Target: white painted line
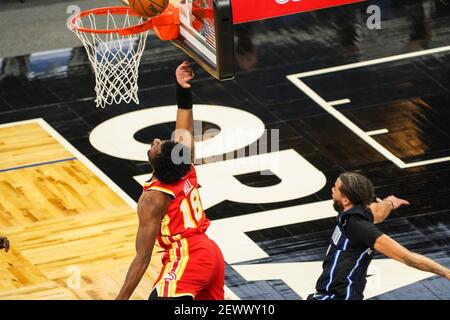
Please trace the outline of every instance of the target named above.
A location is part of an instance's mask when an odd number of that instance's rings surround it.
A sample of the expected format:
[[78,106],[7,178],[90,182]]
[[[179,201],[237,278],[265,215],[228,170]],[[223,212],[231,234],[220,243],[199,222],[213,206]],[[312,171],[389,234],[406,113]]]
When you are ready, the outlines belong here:
[[310,88],[302,81],[295,75],[290,75],[286,77],[303,92],[309,96],[313,100],[321,107],[333,116],[339,121],[352,131],[363,140],[371,146],[389,160],[401,168],[405,168],[405,163],[376,141],[360,128],[352,122],[346,117],[327,102],[320,96]]
[[410,163],[406,163],[404,167],[405,168],[409,168],[413,167],[426,165],[438,163],[448,161],[450,161],[450,157],[441,157],[443,158],[438,158],[427,160]]
[[224,294],[225,300],[241,300],[228,286],[224,285]]
[[62,136],[54,129],[53,129],[44,119],[40,118],[35,120],[46,130],[62,145],[78,159],[95,174],[126,203],[132,208],[136,210],[137,206],[136,202],[126,193],[95,165],[85,156],[81,153]]
[[342,100],[337,100],[328,102],[329,105],[334,106],[340,105],[347,104],[351,103],[351,100],[349,99],[340,99]]
[[398,55],[339,66],[289,75],[287,77],[290,81],[317,103],[320,106],[328,112],[362,139],[380,153],[399,167],[403,169],[448,161],[450,161],[450,157],[445,157],[409,163],[407,164],[373,139],[370,135],[388,133],[379,131],[364,132],[357,126],[347,118],[335,109],[331,103],[339,102],[340,100],[329,102],[327,102],[323,99],[303,82],[299,79],[301,78],[313,76],[340,71],[367,66],[395,61],[405,59],[439,53],[441,52],[450,51],[450,46],[446,46],[437,48]]
[[366,134],[368,134],[370,136],[378,135],[383,134],[389,133],[389,130],[387,129],[378,129],[380,130],[367,131]]
[[37,119],[32,119],[30,120],[26,120],[14,122],[0,124],[0,128],[12,127],[13,126],[21,125],[35,123],[37,122]]
[[137,206],[135,201],[126,193],[118,186],[85,156],[81,153],[62,136],[54,129],[42,118],[37,118],[35,119],[15,122],[3,124],[0,124],[0,128],[9,127],[13,126],[33,123],[37,123],[52,136],[74,156],[79,160],[95,174],[112,190],[126,203],[135,210]]
[[388,150],[383,146],[372,138],[367,132],[365,132],[327,102],[297,77],[294,75],[290,75],[286,77],[303,92],[306,94],[321,107],[333,116],[367,143],[380,153],[387,159],[391,161],[401,169],[414,167],[443,162],[450,161],[450,157],[445,157],[415,162],[407,164]]
[[410,53],[397,55],[388,57],[382,58],[344,65],[322,69],[306,72],[295,74],[290,76],[301,78],[313,76],[340,71],[356,68],[378,64],[400,60],[416,57],[432,54],[448,51],[450,50],[450,46],[443,46],[445,47],[436,48],[428,50],[424,50]]

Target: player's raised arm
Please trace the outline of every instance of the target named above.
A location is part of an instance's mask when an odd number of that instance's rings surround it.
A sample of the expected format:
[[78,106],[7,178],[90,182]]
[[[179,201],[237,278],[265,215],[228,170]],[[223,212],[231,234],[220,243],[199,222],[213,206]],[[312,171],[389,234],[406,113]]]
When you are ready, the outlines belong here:
[[150,262],[153,249],[159,229],[160,229],[161,221],[171,200],[169,195],[158,191],[147,191],[142,194],[138,202],[138,206],[137,210],[139,219],[139,225],[136,240],[136,255],[128,270],[124,283],[116,299],[117,300],[125,300],[129,298],[139,283],[148,267]]
[[374,202],[369,206],[371,210],[374,217],[374,223],[377,224],[383,222],[390,214],[394,210],[404,205],[409,205],[410,203],[406,200],[398,198],[392,195],[382,200],[377,198],[377,202]]
[[192,153],[191,156],[192,160],[195,159],[195,148],[193,132],[194,130],[194,123],[192,107],[193,106],[192,99],[191,86],[189,83],[194,77],[194,72],[188,61],[184,61],[176,70],[176,77],[177,83],[176,96],[178,108],[177,112],[175,136],[174,140],[190,148]]

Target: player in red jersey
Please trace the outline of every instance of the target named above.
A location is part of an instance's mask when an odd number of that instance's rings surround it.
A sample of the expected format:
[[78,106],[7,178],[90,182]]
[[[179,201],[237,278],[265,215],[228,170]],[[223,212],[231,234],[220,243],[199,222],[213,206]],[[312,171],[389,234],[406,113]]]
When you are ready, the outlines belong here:
[[203,210],[199,193],[196,172],[192,163],[195,158],[194,153],[192,98],[189,81],[194,78],[194,73],[188,62],[184,61],[176,70],[178,107],[174,140],[161,141],[155,138],[148,153],[149,160],[153,170],[153,177],[145,183],[143,192],[139,200],[137,209],[139,220],[136,242],[136,255],[130,266],[123,285],[116,299],[128,299],[138,285],[149,265],[155,241],[165,249],[162,260],[163,267],[155,283],[149,299],[175,299],[224,300],[224,261],[222,253],[216,243],[207,237],[205,233],[210,223]]

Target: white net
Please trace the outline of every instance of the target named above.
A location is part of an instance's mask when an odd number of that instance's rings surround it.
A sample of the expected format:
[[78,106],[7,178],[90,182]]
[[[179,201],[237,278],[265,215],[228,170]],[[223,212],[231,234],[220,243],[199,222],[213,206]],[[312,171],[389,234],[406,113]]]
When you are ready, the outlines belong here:
[[108,11],[106,15],[100,15],[90,14],[83,18],[79,18],[74,22],[74,26],[81,28],[111,30],[109,33],[97,33],[80,31],[72,28],[84,45],[95,73],[96,82],[95,86],[96,96],[96,105],[103,108],[114,103],[118,104],[122,102],[130,103],[132,100],[139,105],[138,92],[138,69],[145,46],[147,37],[149,31],[145,31],[137,34],[123,35],[113,31],[119,28],[125,28],[137,25],[145,21],[145,19],[127,14],[112,14]]

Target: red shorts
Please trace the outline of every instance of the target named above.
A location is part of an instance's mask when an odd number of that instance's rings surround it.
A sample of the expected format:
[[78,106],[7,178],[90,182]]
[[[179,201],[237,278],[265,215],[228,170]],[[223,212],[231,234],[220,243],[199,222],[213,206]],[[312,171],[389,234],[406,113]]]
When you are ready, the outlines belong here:
[[158,297],[167,298],[173,297],[190,296],[197,300],[224,300],[224,273],[225,265],[223,255],[216,243],[210,239],[204,234],[199,234],[178,241],[173,244],[171,249],[167,249],[162,258],[163,267],[159,276],[154,285]]

